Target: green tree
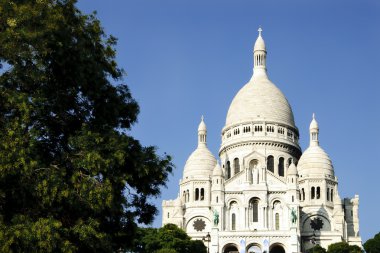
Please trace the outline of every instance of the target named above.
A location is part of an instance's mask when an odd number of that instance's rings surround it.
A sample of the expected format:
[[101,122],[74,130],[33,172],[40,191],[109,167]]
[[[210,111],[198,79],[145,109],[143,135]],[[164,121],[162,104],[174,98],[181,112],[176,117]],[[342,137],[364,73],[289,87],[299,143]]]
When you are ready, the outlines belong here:
[[364,246],[365,251],[368,253],[376,253],[380,252],[380,233],[377,233],[374,237],[366,241],[363,246]]
[[150,224],[157,210],[148,199],[158,195],[172,169],[170,156],[158,156],[155,147],[144,147],[128,133],[136,121],[139,109],[128,88],[122,81],[124,74],[115,61],[115,38],[105,34],[95,15],[84,15],[77,9],[75,0],[0,0],[0,237],[0,252],[110,252],[125,248],[133,241],[138,223]]
[[355,245],[349,245],[348,243],[344,242],[338,242],[340,243],[335,243],[328,246],[328,248],[327,253],[362,253],[362,249],[359,247]]
[[173,249],[167,249],[165,248],[163,249],[158,250],[154,253],[177,253],[177,251]]
[[138,237],[134,240],[134,246],[131,248],[132,252],[140,253],[151,252],[158,252],[162,253],[166,252],[191,253],[197,252],[198,253],[205,253],[208,251],[202,241],[197,240],[193,240],[187,235],[185,231],[179,228],[173,224],[167,224],[161,228],[157,229],[153,228],[140,228],[138,233]]
[[326,253],[326,249],[317,244],[317,245],[312,248],[308,250],[307,249],[307,253]]

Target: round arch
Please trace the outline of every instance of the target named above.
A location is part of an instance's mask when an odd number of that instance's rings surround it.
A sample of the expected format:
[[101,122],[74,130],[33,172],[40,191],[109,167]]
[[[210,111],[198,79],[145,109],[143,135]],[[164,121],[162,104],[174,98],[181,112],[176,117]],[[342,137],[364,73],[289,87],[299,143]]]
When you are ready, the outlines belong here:
[[311,212],[313,213],[307,213],[309,214],[305,215],[301,222],[302,226],[306,223],[305,222],[313,218],[318,217],[322,217],[330,222],[330,219],[328,214],[323,212],[324,213]]
[[[302,228],[304,232],[312,232],[313,230],[326,231],[330,231],[332,230],[332,226],[331,222],[329,218],[322,214],[315,214],[317,215],[312,215],[308,216],[302,220],[301,225],[302,223]],[[318,226],[318,228],[312,226],[312,221],[314,224],[314,226]]]
[[248,205],[253,202],[259,202],[257,203],[261,202],[261,199],[259,197],[255,196],[251,197],[250,196],[248,203]]
[[283,245],[279,243],[274,243],[276,244],[273,244],[270,246],[269,253],[284,253],[286,252],[285,249]]
[[266,163],[265,162],[266,157],[262,154],[255,151],[253,151],[253,152],[247,155],[242,158],[243,160],[243,164],[245,168],[249,168],[249,165],[252,160],[256,160],[258,161],[258,165],[261,166]]
[[284,199],[278,196],[275,196],[273,197],[270,199],[269,199],[268,203],[269,201],[269,207],[273,208],[274,203],[277,201],[279,201],[281,204],[282,205],[283,203],[287,203],[283,200]]
[[222,253],[239,253],[239,251],[237,245],[233,243],[228,243],[230,244],[226,244],[223,248]]
[[229,208],[232,202],[236,202],[238,206],[241,206],[241,201],[239,199],[235,198],[230,198],[232,199],[228,199],[226,202],[226,203],[227,208]]
[[246,253],[262,253],[262,249],[260,245],[256,243],[252,243],[248,245],[246,251]]

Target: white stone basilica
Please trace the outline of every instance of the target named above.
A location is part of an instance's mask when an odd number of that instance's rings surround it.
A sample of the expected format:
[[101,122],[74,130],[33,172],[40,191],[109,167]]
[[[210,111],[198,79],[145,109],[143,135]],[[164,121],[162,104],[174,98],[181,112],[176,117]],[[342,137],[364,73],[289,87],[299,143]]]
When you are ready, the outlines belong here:
[[358,207],[359,197],[341,199],[338,193],[338,183],[331,160],[319,143],[319,127],[314,114],[310,126],[310,146],[302,153],[298,142],[299,132],[295,124],[291,107],[283,93],[269,80],[266,69],[266,47],[259,28],[259,35],[254,46],[254,69],[252,78],[235,96],[228,110],[225,126],[222,130],[222,142],[219,152],[220,164],[206,146],[207,130],[203,118],[198,129],[198,146],[188,159],[184,168],[179,195],[175,200],[162,201],[163,224],[172,223],[182,228],[194,239],[203,240],[208,233],[211,240],[208,244],[210,253],[247,252],[289,253],[303,252],[317,244],[327,248],[329,244],[342,241],[361,246],[359,231]]

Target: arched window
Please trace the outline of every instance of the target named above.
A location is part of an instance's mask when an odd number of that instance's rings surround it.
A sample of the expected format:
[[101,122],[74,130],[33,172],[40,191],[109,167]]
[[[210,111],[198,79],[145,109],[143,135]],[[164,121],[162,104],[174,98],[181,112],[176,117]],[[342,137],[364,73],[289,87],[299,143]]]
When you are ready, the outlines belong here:
[[282,157],[279,158],[278,170],[279,176],[282,176],[283,178],[284,174],[284,158]]
[[303,187],[302,189],[302,196],[303,202],[305,199],[305,191]]
[[333,200],[333,189],[331,189],[331,197],[330,198],[332,202]]
[[226,164],[227,175],[227,179],[231,178],[231,170],[230,163],[228,160]]
[[196,188],[195,191],[195,201],[198,201],[199,199],[199,188]]
[[190,197],[189,190],[187,190],[186,198],[187,198],[186,202],[189,202],[190,201]]
[[239,159],[237,158],[235,158],[234,161],[234,174],[235,174],[239,173],[240,169]]
[[236,230],[236,217],[235,213],[232,213],[231,222],[231,230]]
[[275,216],[275,229],[278,230],[280,229],[280,226],[279,213],[276,213]]
[[252,169],[256,168],[258,164],[258,160],[254,159],[252,160],[251,160],[249,164],[249,168]]
[[314,199],[315,197],[315,187],[311,187],[311,199]]
[[292,195],[292,202],[294,202],[294,195]]
[[327,188],[327,192],[326,197],[327,195],[327,201],[331,200],[330,199],[330,193],[329,188]]
[[252,214],[252,222],[258,222],[258,206],[259,200],[260,199],[254,198],[250,200],[249,207],[252,211],[251,210]]
[[287,167],[289,167],[292,163],[292,158],[289,158],[287,163]]
[[204,188],[201,188],[200,195],[200,200],[204,200],[205,196],[205,193]]
[[274,157],[270,155],[270,156],[267,157],[267,170],[271,171],[273,174],[274,170]]
[[218,203],[218,195],[216,198],[216,203]]
[[170,218],[170,213],[168,211],[167,216],[167,218]]
[[320,199],[320,187],[317,187],[316,198],[319,199]]
[[183,196],[183,200],[186,204],[187,201],[186,196],[186,191],[183,191],[183,195],[182,198]]

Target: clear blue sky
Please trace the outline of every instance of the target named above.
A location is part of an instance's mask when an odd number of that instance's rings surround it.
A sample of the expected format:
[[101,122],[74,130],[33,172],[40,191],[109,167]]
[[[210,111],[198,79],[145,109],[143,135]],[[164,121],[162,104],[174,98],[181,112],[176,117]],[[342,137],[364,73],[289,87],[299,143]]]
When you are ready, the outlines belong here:
[[[321,145],[332,158],[339,184],[339,193],[342,198],[360,194],[360,224],[361,234],[364,242],[380,230],[379,210],[380,206],[380,90],[380,0],[346,1],[276,1],[220,0],[216,1],[194,0],[162,0],[158,1],[130,0],[83,0],[77,5],[86,13],[96,10],[106,32],[119,38],[117,49],[118,64],[125,69],[128,75],[125,79],[141,108],[138,124],[133,127],[132,134],[144,144],[157,146],[161,155],[165,152],[173,156],[176,169],[169,180],[167,189],[163,189],[161,198],[153,200],[161,210],[162,199],[175,199],[179,188],[178,184],[187,158],[196,147],[198,124],[203,113],[208,129],[208,146],[216,157],[221,141],[220,136],[230,102],[238,90],[250,79],[252,72],[252,48],[257,35],[257,29],[261,24],[268,52],[267,63],[270,78],[283,92],[290,102],[301,137],[300,141],[303,151],[307,148],[309,140],[308,129],[312,114],[315,111],[320,128]],[[152,225],[157,227],[161,225],[161,213]]]

